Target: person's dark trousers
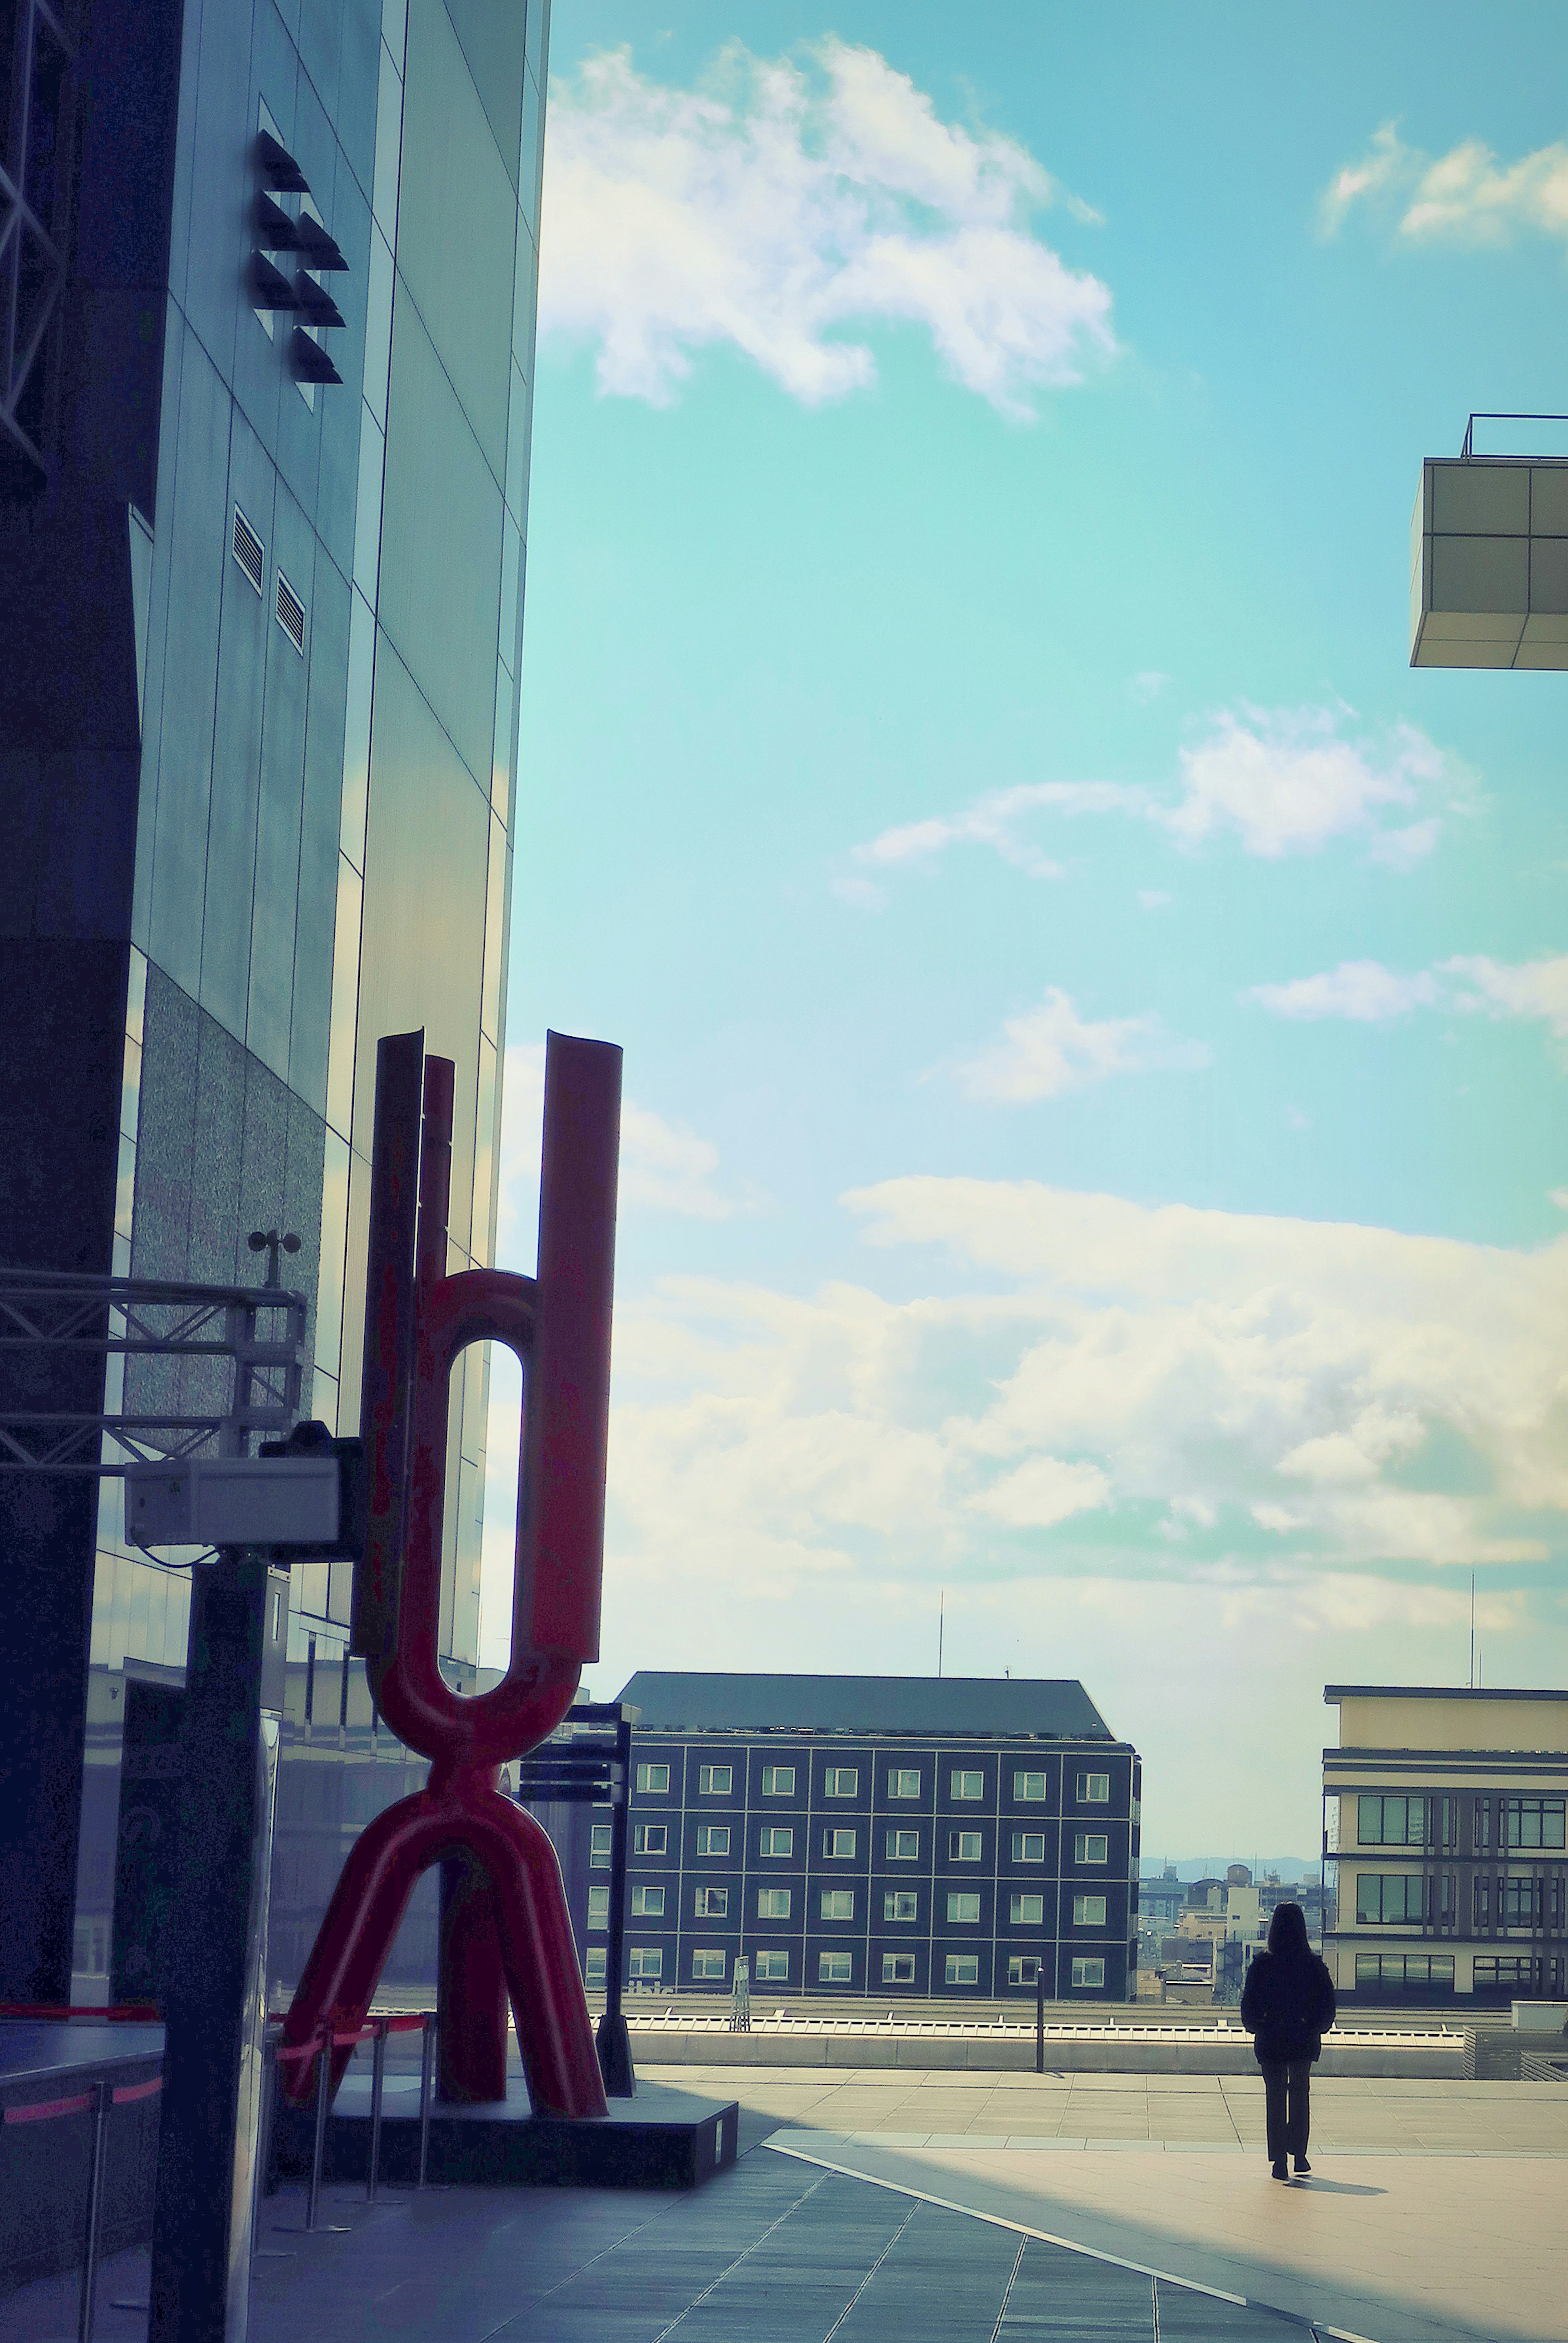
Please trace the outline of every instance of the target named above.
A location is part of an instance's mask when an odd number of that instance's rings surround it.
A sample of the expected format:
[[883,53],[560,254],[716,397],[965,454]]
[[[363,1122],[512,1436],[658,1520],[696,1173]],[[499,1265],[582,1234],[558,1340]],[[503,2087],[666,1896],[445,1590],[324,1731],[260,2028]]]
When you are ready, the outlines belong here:
[[1271,2164],[1291,2156],[1305,2157],[1308,2146],[1310,2116],[1309,2094],[1312,2060],[1302,2059],[1288,2061],[1261,2060],[1265,2088],[1267,2155]]

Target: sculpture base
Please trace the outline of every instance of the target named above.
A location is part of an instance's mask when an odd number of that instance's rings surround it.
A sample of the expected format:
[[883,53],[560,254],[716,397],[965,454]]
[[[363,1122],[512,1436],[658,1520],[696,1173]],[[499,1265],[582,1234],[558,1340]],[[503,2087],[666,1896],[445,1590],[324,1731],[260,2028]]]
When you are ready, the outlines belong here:
[[[635,2100],[612,2100],[607,2119],[579,2122],[533,2114],[519,2077],[512,2077],[508,2101],[464,2107],[437,2101],[430,2120],[427,2179],[444,2185],[562,2187],[682,2189],[699,2186],[736,2161],[739,2106],[641,2082]],[[365,2182],[368,2169],[370,2091],[369,2079],[349,2075],[340,2087],[327,2127],[324,2177],[329,2182]],[[384,2091],[379,2181],[391,2188],[409,2187],[417,2177],[419,2139],[417,2077],[387,2077]],[[277,2109],[274,2171],[280,2179],[307,2177],[314,2138],[314,2112],[283,2106]]]

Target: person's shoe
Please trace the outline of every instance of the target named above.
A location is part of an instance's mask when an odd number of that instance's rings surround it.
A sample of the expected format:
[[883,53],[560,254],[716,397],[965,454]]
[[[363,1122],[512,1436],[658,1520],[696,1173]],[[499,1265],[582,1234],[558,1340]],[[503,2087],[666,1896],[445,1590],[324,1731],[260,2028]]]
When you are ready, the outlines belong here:
[[1289,2174],[1283,2158],[1273,2161],[1271,2167],[1271,2176],[1274,2179],[1283,2181],[1288,2180]]
[[1294,2170],[1297,2177],[1311,2175],[1312,2167],[1305,2155],[1298,2155],[1294,2160]]

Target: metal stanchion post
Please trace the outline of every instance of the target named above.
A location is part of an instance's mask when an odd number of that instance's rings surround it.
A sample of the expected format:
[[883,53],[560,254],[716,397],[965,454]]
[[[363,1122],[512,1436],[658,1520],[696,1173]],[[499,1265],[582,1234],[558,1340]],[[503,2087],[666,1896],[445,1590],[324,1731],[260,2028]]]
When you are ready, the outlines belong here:
[[305,2227],[307,2231],[314,2231],[317,2226],[324,2165],[327,2130],[331,2094],[331,2072],[333,2055],[332,2027],[330,2023],[321,2029],[317,2081],[317,2096],[313,2153]]
[[94,2119],[83,2272],[79,2295],[78,2343],[91,2343],[95,2318],[99,2245],[105,2180],[109,2116],[112,2104],[112,2084],[101,2080],[94,2086]]
[[427,2187],[429,2131],[437,2020],[434,2013],[423,2013],[418,2164],[417,2187],[422,2190]]
[[252,2259],[256,2256],[262,2199],[270,2168],[270,2153],[276,2075],[276,2045],[266,2040],[264,2035],[261,2052],[260,2110],[256,2156],[252,2173],[252,2199],[250,2237]]
[[375,2032],[373,2054],[372,2098],[367,2193],[367,2203],[374,2203],[376,2198],[380,2146],[385,2057],[388,2023],[383,2018],[373,2021]]
[[1037,1960],[1036,1996],[1036,2047],[1035,2068],[1037,2075],[1044,2075],[1044,1993],[1045,1965],[1044,1956],[1040,1956]]

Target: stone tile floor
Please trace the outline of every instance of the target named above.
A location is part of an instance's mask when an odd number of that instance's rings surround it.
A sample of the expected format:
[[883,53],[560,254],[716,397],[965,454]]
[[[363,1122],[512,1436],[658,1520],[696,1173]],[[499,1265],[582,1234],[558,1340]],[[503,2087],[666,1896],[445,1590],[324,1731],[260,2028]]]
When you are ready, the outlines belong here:
[[[304,2237],[297,2192],[270,2199],[252,2293],[251,2343],[1139,2343],[1160,2338],[1255,2343],[1334,2333],[1389,2343],[1556,2343],[1568,2337],[1568,2256],[1559,2211],[1568,2149],[1568,2092],[1552,2086],[1331,2079],[1314,2087],[1313,2181],[1282,2189],[1263,2166],[1261,2084],[1237,2077],[698,2069],[684,2066],[648,2078],[742,2102],[741,2164],[700,2192],[669,2197],[629,2192],[441,2190],[366,2207],[356,2191],[329,2191],[328,2214],[347,2234]],[[0,2343],[65,2343],[75,2334],[75,2289],[68,2280],[0,2298]],[[105,2270],[96,2343],[141,2343],[146,2284],[146,2253],[120,2257]]]

